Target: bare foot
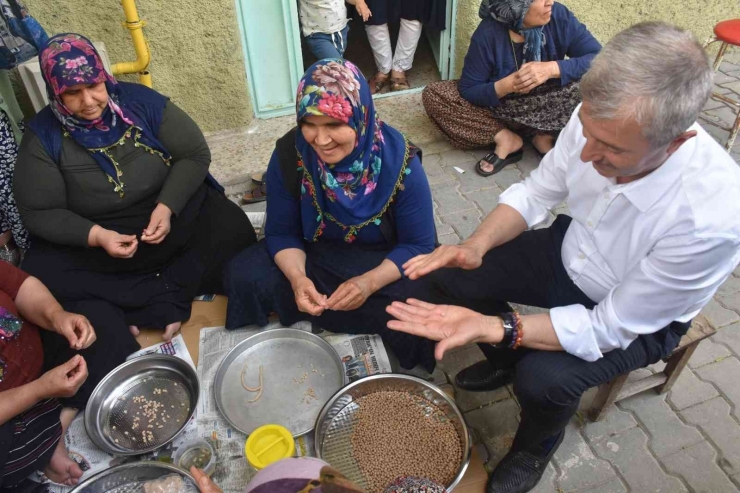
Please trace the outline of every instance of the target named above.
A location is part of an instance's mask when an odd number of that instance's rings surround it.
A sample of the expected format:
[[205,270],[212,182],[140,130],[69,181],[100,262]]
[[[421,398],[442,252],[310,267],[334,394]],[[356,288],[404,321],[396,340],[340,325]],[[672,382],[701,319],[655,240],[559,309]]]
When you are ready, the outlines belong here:
[[83,473],[78,464],[73,461],[68,455],[64,442],[64,435],[57,445],[48,465],[43,470],[46,477],[55,483],[69,486],[73,486],[77,484]]
[[548,152],[554,147],[555,139],[552,135],[542,134],[537,134],[532,140],[532,144],[537,150],[539,152],[544,155]]
[[140,331],[137,326],[133,325],[132,324],[129,328],[131,333],[134,337],[138,337],[140,333]]
[[173,323],[166,326],[165,331],[162,337],[166,341],[170,341],[176,332],[180,329],[181,325],[181,322],[175,322],[177,323]]
[[[508,155],[521,149],[523,145],[523,141],[521,137],[508,129],[503,129],[494,136],[494,141],[496,145],[495,152],[494,150],[495,155],[501,159],[506,159]],[[493,169],[493,164],[487,161],[481,160],[482,163],[480,169],[486,173],[490,173]]]

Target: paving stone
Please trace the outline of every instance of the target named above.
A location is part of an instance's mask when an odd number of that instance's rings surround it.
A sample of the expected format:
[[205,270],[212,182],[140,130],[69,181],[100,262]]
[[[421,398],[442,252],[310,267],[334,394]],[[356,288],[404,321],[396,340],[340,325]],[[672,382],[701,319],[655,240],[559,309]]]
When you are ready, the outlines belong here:
[[556,481],[562,491],[579,491],[601,485],[614,478],[616,474],[609,462],[596,457],[578,429],[578,422],[574,419],[568,424],[563,442],[554,455],[555,461],[561,473]]
[[457,165],[463,163],[469,162],[475,158],[471,153],[457,149],[451,150],[439,153],[440,159],[440,165],[444,167]]
[[653,375],[653,373],[650,369],[646,368],[639,368],[639,369],[631,371],[627,379],[627,383],[630,383],[641,380],[649,376]]
[[723,123],[727,125],[732,125],[737,116],[737,111],[733,111],[733,110],[726,106],[722,106],[722,107],[704,112],[704,115],[710,117],[714,118]]
[[658,373],[664,371],[664,370],[667,365],[667,363],[661,360],[661,361],[649,366],[648,368],[654,373]]
[[736,80],[733,82],[729,82],[721,85],[720,87],[732,91],[732,92],[740,94],[740,80]]
[[520,162],[516,163],[516,167],[520,170],[522,178],[523,179],[529,176],[531,172],[538,167],[541,160],[539,156],[534,150],[525,148],[525,154]]
[[663,463],[668,471],[682,477],[695,492],[734,492],[738,491],[727,476],[723,472],[715,461],[716,453],[709,443],[705,441],[662,459]]
[[478,436],[487,446],[491,455],[486,467],[492,470],[509,450],[519,424],[518,420],[519,408],[514,399],[507,399],[482,408],[465,413],[464,416],[467,424],[476,430]]
[[[461,389],[455,385],[456,391],[456,402],[461,411],[466,412],[506,399],[511,399],[512,396],[506,386],[490,392],[471,392]],[[459,351],[447,353],[442,362],[443,369],[454,386],[454,379],[458,372],[479,361],[486,359],[478,347],[474,345]]]
[[713,99],[709,99],[705,105],[702,110],[702,112],[705,112],[710,110],[719,108],[724,107],[730,107],[725,104],[725,103]]
[[696,374],[702,379],[713,383],[719,390],[730,402],[733,406],[733,415],[736,419],[740,419],[738,408],[740,407],[740,385],[738,385],[738,377],[740,374],[740,360],[734,357],[728,357],[719,362],[708,365],[696,370]]
[[[740,71],[740,65],[735,64],[725,60],[724,59],[720,65],[719,70],[719,71],[725,73],[725,74],[729,74]],[[713,64],[713,59],[712,62]]]
[[739,266],[735,268],[733,272],[733,275],[737,277],[740,277],[740,266]]
[[423,145],[421,147],[423,151],[424,159],[425,161],[428,155],[433,155],[452,150],[455,148],[448,141],[444,139],[440,139]]
[[595,422],[587,421],[582,431],[585,436],[592,442],[599,439],[615,435],[629,429],[637,426],[637,423],[630,413],[622,411],[616,406],[611,406],[607,411],[602,420]]
[[721,343],[730,348],[736,355],[740,355],[740,323],[737,323],[723,328],[711,337],[712,342]]
[[458,245],[461,241],[457,234],[452,233],[454,234],[438,235],[438,240],[441,245]]
[[716,388],[710,384],[699,380],[693,372],[685,367],[669,394],[668,401],[674,409],[679,410],[685,409],[718,396],[719,394]]
[[521,182],[522,178],[519,171],[516,167],[507,167],[498,173],[488,178],[495,181],[498,185],[501,190],[504,191],[512,185]]
[[556,493],[563,492],[556,485],[557,472],[554,467],[552,463],[550,463],[543,474],[543,475],[539,482],[534,489],[530,490],[530,493]]
[[443,223],[437,215],[434,216],[435,226],[437,231],[437,235],[440,236],[451,234],[455,233],[453,229],[450,225]]
[[650,447],[656,457],[660,458],[703,440],[701,434],[694,428],[683,423],[664,400],[664,396],[657,395],[652,391],[648,391],[618,402],[619,407],[634,412],[640,424],[651,436]]
[[[629,491],[619,478],[614,478],[599,486],[585,490],[579,490],[578,493],[625,493]],[[563,490],[561,490],[556,493],[562,493]]]
[[724,297],[735,293],[740,292],[740,279],[734,276],[730,276],[719,288],[717,291],[717,295]]
[[740,316],[732,310],[729,310],[722,306],[715,300],[713,299],[702,309],[701,314],[706,317],[709,322],[716,328],[724,327],[740,320]]
[[437,213],[440,217],[457,212],[468,210],[475,209],[475,205],[471,202],[467,200],[461,195],[453,184],[445,184],[444,188],[433,191],[433,197],[437,204],[438,204]]
[[476,209],[464,211],[441,216],[441,220],[445,223],[451,225],[457,233],[460,238],[464,240],[470,236],[477,228],[480,224],[481,221],[480,212]]
[[439,155],[433,155],[431,156],[424,156],[423,167],[428,181],[430,185],[433,185],[444,182],[454,182],[454,178],[446,173],[440,164],[440,159]]
[[710,439],[720,452],[719,464],[727,474],[733,474],[740,473],[740,424],[730,415],[731,407],[723,397],[717,397],[685,410],[680,413],[686,422],[699,427],[706,436]]
[[720,360],[730,355],[730,351],[723,345],[717,344],[710,340],[705,339],[699,343],[699,345],[689,361],[689,366],[695,369]]
[[473,201],[483,213],[484,217],[490,213],[498,204],[498,200],[501,192],[498,188],[490,189],[465,193],[465,197],[469,200]]
[[674,493],[687,491],[683,485],[677,478],[667,475],[661,468],[657,460],[647,448],[648,438],[644,431],[639,428],[632,428],[618,435],[596,441],[592,444],[598,456],[608,460],[619,472],[628,485],[631,491],[638,492],[667,492]]
[[458,180],[461,184],[459,188],[460,192],[465,193],[486,189],[494,189],[498,190],[498,184],[490,177],[483,177],[477,174],[475,170],[475,160],[460,164],[455,167],[463,169],[466,173],[459,173],[453,166],[444,168],[445,173],[449,175],[453,179]]
[[731,294],[718,294],[714,297],[719,303],[720,305],[729,310],[732,310],[736,312],[740,311],[740,293],[736,292]]

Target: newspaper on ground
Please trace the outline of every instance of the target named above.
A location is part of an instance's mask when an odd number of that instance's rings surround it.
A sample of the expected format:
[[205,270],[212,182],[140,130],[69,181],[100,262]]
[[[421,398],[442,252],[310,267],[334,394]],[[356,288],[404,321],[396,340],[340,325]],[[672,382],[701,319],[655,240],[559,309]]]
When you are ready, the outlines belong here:
[[[221,487],[224,493],[241,493],[255,472],[248,464],[244,455],[244,447],[247,436],[231,427],[218,411],[213,390],[215,375],[222,360],[233,347],[250,336],[265,330],[281,327],[280,323],[273,323],[259,330],[240,329],[227,331],[223,326],[201,329],[198,370],[201,393],[197,411],[198,435],[211,443],[216,453],[217,463],[212,479]],[[318,335],[324,338],[337,352],[344,364],[345,372],[350,382],[375,374],[391,372],[391,364],[381,339],[378,335],[358,335],[338,334],[322,331]],[[296,439],[296,456],[314,456],[313,434],[309,433]],[[292,327],[310,331],[311,323],[301,322]]]
[[127,357],[127,361],[144,355],[157,353],[175,356],[186,361],[193,369],[197,369],[188,350],[182,335],[177,335],[169,341],[162,342],[140,350]]

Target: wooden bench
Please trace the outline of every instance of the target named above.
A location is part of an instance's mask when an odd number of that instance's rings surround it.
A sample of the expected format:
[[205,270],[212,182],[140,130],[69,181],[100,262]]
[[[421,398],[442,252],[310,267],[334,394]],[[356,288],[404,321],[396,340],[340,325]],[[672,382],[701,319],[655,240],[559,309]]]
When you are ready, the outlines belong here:
[[601,419],[609,407],[616,402],[654,387],[659,394],[663,394],[669,391],[676,381],[700,342],[704,339],[713,335],[716,331],[703,316],[698,316],[693,322],[688,332],[681,340],[678,346],[668,358],[664,359],[666,366],[664,370],[636,381],[627,382],[630,373],[623,374],[600,386],[589,411],[589,417],[593,422]]

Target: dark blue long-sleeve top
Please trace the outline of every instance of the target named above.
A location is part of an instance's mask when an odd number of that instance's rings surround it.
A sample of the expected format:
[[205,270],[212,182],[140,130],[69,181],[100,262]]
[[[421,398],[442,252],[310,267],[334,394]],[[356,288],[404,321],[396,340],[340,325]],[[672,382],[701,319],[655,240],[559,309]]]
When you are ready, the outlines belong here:
[[[495,82],[513,73],[517,70],[508,28],[489,16],[482,20],[472,37],[465,59],[461,78],[458,83],[458,88],[462,97],[471,103],[483,107],[494,107],[501,104],[494,87]],[[542,61],[557,61],[560,69],[560,84],[564,85],[579,80],[586,73],[592,60],[601,49],[601,45],[581,22],[563,5],[557,2],[553,4],[551,20],[543,28],[546,41],[542,48]]]
[[[402,265],[415,256],[432,252],[436,241],[436,230],[434,222],[432,200],[430,188],[418,155],[412,158],[407,166],[411,172],[404,178],[403,189],[398,190],[395,198],[390,207],[394,208],[396,228],[397,245],[388,245],[389,252],[386,258],[394,263],[403,274]],[[300,199],[291,195],[285,187],[277,153],[273,152],[266,175],[267,191],[267,218],[265,232],[268,249],[272,257],[282,250],[289,248],[304,249],[304,239],[301,215]],[[360,229],[353,244],[369,244],[382,246],[387,243],[378,226],[371,224]],[[319,238],[319,242],[328,241],[343,242],[346,231],[330,221],[326,221],[326,227]]]

